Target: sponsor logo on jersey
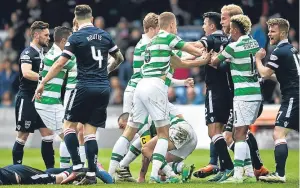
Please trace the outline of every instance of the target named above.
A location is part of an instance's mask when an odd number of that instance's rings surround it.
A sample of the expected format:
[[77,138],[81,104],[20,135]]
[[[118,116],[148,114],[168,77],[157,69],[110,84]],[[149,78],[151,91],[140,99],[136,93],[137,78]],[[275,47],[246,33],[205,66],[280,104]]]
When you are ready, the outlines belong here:
[[22,55],[21,58],[23,60],[29,60],[30,58],[30,56],[28,55]]
[[70,46],[70,42],[68,42],[64,45],[66,46]]

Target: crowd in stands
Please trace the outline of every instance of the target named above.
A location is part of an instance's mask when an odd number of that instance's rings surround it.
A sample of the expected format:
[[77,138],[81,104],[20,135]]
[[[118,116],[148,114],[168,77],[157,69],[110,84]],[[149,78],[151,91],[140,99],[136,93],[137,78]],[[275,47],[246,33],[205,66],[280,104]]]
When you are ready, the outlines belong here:
[[[14,97],[18,90],[19,81],[18,77],[20,69],[18,63],[19,55],[25,46],[29,46],[30,40],[29,26],[36,20],[42,20],[49,23],[52,30],[55,26],[62,25],[71,27],[75,5],[85,3],[90,5],[93,9],[94,22],[95,26],[109,31],[113,37],[116,43],[123,53],[125,60],[118,69],[110,74],[111,88],[112,86],[110,104],[114,105],[118,105],[122,104],[123,92],[132,74],[132,64],[134,47],[141,37],[143,32],[142,27],[142,19],[145,14],[152,11],[158,13],[165,11],[172,11],[177,17],[180,26],[194,25],[201,27],[203,22],[202,15],[205,11],[214,11],[219,12],[223,5],[233,3],[241,5],[246,14],[251,18],[253,24],[252,35],[259,43],[260,47],[266,48],[269,52],[273,47],[268,45],[267,27],[266,22],[269,17],[283,17],[289,20],[291,25],[289,36],[290,42],[299,50],[298,36],[299,24],[299,0],[216,0],[212,1],[208,0],[141,0],[68,0],[64,1],[58,0],[14,0],[5,2],[5,6],[0,6],[0,106],[12,106],[14,103]],[[190,69],[180,69],[176,70],[174,77],[178,79],[183,79],[190,77],[195,78],[195,88],[184,88],[186,87],[169,88],[169,101],[176,104],[203,104],[205,98],[204,67]],[[277,82],[273,80],[266,80],[263,84],[263,91],[265,103],[280,103],[280,94]]]

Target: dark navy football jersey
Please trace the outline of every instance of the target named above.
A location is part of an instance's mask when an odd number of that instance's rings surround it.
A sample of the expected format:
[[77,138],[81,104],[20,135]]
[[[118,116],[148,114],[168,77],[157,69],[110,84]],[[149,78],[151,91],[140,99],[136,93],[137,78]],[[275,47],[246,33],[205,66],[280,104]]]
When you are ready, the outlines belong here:
[[298,97],[299,91],[299,77],[300,73],[299,56],[297,49],[292,46],[288,41],[287,39],[282,41],[281,41],[273,51],[270,56],[268,61],[267,62],[266,66],[274,70],[278,81],[280,83],[280,87],[283,98],[286,96],[297,95]]
[[64,48],[62,55],[67,58],[71,58],[72,54],[76,56],[77,68],[77,81],[78,81],[77,85],[88,86],[101,86],[109,86],[107,67],[108,53],[114,53],[119,50],[113,41],[109,33],[105,31],[95,27],[91,23],[81,28],[70,36]]
[[[30,46],[26,48],[25,48],[21,54],[19,59],[19,63],[20,69],[21,70],[21,65],[24,63],[27,63],[32,65],[32,71],[39,73],[40,64],[42,60],[43,56],[42,51],[40,50],[35,46]],[[20,81],[19,90],[21,94],[24,94],[33,95],[37,86],[38,82],[39,81],[33,81],[26,79],[23,75],[22,71],[21,71],[20,71],[19,79]]]
[[[220,69],[216,69],[208,65],[205,65],[205,80],[207,87],[213,89],[213,88],[218,89],[224,90],[225,89],[229,89],[228,82],[227,74],[227,70],[225,71]],[[220,30],[218,30],[211,34],[212,35],[201,37],[200,41],[203,45],[208,51],[212,50],[216,52],[223,50],[228,43],[228,39],[226,35]]]

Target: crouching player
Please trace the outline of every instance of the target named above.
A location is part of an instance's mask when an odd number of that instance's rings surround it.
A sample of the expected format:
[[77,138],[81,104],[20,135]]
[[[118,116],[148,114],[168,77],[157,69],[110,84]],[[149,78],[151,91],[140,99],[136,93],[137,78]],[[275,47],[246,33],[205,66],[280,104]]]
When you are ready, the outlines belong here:
[[[185,182],[189,180],[194,169],[194,165],[188,166],[183,163],[183,160],[193,152],[196,146],[197,142],[197,138],[196,134],[193,129],[184,119],[177,116],[170,115],[171,126],[170,129],[169,146],[166,161],[163,161],[163,164],[161,168],[161,172],[167,176],[166,182],[172,183]],[[139,129],[140,140],[135,140],[130,147],[130,149],[124,158],[120,163],[120,167],[116,171],[118,175],[118,180],[129,181],[134,181],[131,175],[126,170],[131,162],[141,153],[142,146],[143,156],[143,162],[139,177],[137,182],[144,182],[149,163],[152,156],[153,151],[157,141],[155,126],[153,122],[149,116]],[[120,116],[118,122],[121,128],[121,125],[126,123],[128,119],[128,114],[126,115],[125,113]],[[182,175],[181,179],[175,174],[180,174]]]

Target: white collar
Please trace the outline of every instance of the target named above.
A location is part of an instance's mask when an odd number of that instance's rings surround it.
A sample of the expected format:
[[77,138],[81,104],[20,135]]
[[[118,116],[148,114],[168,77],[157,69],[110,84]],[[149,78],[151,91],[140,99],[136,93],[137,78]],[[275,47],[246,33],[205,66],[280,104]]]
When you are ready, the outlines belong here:
[[31,42],[30,45],[31,47],[35,49],[38,53],[43,53],[43,48],[39,49],[41,48],[38,48],[35,44]]
[[284,43],[288,43],[289,42],[288,39],[283,39],[285,40],[281,40],[277,45],[278,46]]
[[58,45],[54,43],[53,42],[53,46],[54,50],[59,52],[62,53],[62,51]]
[[144,39],[148,41],[152,40],[145,34],[142,34],[142,39]]
[[213,34],[223,34],[223,31],[221,30],[217,30],[212,33]]
[[85,23],[81,25],[80,26],[78,29],[79,30],[86,27],[91,27],[95,26],[91,23]]

